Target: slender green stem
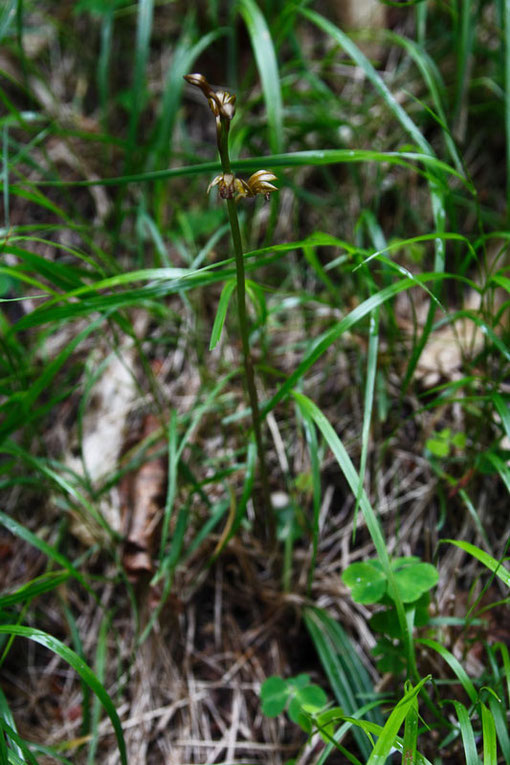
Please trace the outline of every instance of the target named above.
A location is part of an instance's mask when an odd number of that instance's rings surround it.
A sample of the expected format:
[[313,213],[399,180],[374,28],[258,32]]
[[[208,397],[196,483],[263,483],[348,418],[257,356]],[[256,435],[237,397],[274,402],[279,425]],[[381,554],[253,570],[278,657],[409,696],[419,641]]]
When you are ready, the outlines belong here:
[[[269,541],[274,542],[275,536],[274,518],[272,510],[266,462],[266,456],[261,424],[258,397],[255,381],[254,367],[249,344],[249,331],[246,307],[245,272],[242,242],[235,198],[227,198],[227,207],[236,265],[237,300],[238,317],[242,346],[246,385],[250,403],[252,420],[257,449],[262,495],[260,503],[256,503],[255,509],[256,515],[256,522],[261,533],[265,534]],[[218,129],[218,147],[224,175],[231,172],[228,148],[228,121],[222,119]]]

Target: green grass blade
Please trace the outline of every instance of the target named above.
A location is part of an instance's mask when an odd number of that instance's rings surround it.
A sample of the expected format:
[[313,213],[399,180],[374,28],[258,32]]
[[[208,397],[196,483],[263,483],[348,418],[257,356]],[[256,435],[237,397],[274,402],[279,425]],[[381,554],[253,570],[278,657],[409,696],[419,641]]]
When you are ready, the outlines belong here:
[[81,585],[90,592],[90,588],[82,575],[65,556],[60,553],[51,545],[50,545],[6,514],[0,510],[0,523],[11,533],[37,549],[64,569],[73,577],[79,581]]
[[405,718],[404,729],[403,751],[402,756],[402,765],[414,765],[416,762],[418,729],[418,700],[415,696],[410,705],[409,710]]
[[483,742],[483,765],[497,765],[497,752],[496,729],[494,719],[491,712],[483,702],[480,702]]
[[272,152],[277,153],[281,151],[284,143],[283,124],[283,110],[280,79],[275,51],[268,25],[260,9],[254,0],[238,0],[238,7],[248,30],[260,77],[266,106],[269,135],[269,144]]
[[469,83],[469,61],[472,56],[472,51],[474,35],[474,26],[476,22],[474,15],[474,8],[475,4],[470,0],[461,0],[460,9],[460,16],[459,33],[456,40],[457,66],[456,72],[457,76],[454,113],[455,113],[456,133],[462,134],[463,111]]
[[490,555],[471,543],[459,540],[447,539],[443,539],[439,541],[452,544],[458,547],[474,557],[478,560],[491,571],[500,578],[503,583],[508,587],[510,587],[510,572],[502,564],[502,562],[497,560]]
[[[283,399],[287,396],[295,385],[332,344],[338,340],[343,334],[378,307],[399,293],[419,284],[423,284],[427,282],[443,279],[446,275],[433,273],[434,274],[423,274],[417,277],[405,279],[387,287],[369,298],[359,305],[332,328],[321,336],[295,370],[289,376],[273,397],[261,407],[261,413],[263,417],[270,411]],[[356,496],[357,487],[353,491]]]
[[509,0],[503,0],[504,28],[504,45],[505,97],[504,103],[505,111],[505,128],[506,150],[507,184],[507,215],[510,211],[510,4]]
[[[392,43],[402,46],[413,60],[418,68],[429,90],[443,135],[444,140],[452,160],[458,172],[464,174],[463,163],[450,131],[447,126],[447,118],[443,105],[443,101],[441,92],[444,88],[439,71],[434,61],[427,53],[423,45],[392,31],[384,30],[384,37]],[[423,3],[422,8],[426,8],[426,3]]]
[[138,8],[136,42],[135,48],[133,81],[131,95],[131,103],[126,155],[126,168],[132,167],[133,155],[136,147],[138,127],[141,114],[145,91],[146,70],[148,59],[153,17],[153,10],[154,0],[138,0]]
[[490,694],[488,699],[490,712],[493,718],[497,737],[502,755],[506,764],[506,765],[510,765],[510,738],[508,730],[508,724],[505,706],[504,703]]
[[426,154],[434,154],[432,148],[419,129],[395,98],[369,60],[347,35],[331,22],[319,14],[309,9],[300,9],[301,14],[331,37],[351,58],[360,68],[388,107],[418,147]]
[[178,467],[177,446],[177,415],[175,410],[172,410],[168,427],[168,484],[162,525],[159,556],[160,564],[162,564],[166,551],[174,503],[177,492],[177,471]]
[[298,411],[302,417],[306,440],[310,459],[313,499],[312,544],[312,552],[308,577],[308,590],[311,591],[316,566],[317,558],[319,534],[319,523],[321,499],[321,481],[319,457],[319,447],[315,428],[312,419],[298,407]]
[[453,701],[459,723],[460,730],[464,749],[464,753],[466,760],[466,765],[479,765],[480,762],[477,751],[474,733],[467,709],[461,702]]
[[[390,596],[394,602],[409,664],[409,670],[412,675],[417,675],[412,638],[409,630],[403,605],[396,583],[382,531],[374,511],[364,490],[362,490],[360,498],[360,505],[370,534],[388,582]],[[324,415],[310,399],[303,395],[294,391],[293,395],[299,406],[306,411],[322,434],[335,457],[354,495],[359,487],[359,477],[345,448],[335,431]]]
[[508,406],[505,401],[500,394],[496,393],[492,393],[491,397],[495,408],[499,415],[501,419],[502,424],[507,437],[510,439],[510,410]]
[[380,765],[385,762],[396,742],[400,727],[415,704],[417,705],[417,696],[423,686],[430,679],[430,675],[420,681],[416,686],[411,688],[397,704],[392,711],[385,724],[367,762],[367,765]]
[[[107,644],[108,632],[111,626],[111,616],[108,612],[102,619],[97,640],[95,666],[95,675],[100,683],[104,684],[107,653]],[[89,745],[87,760],[87,765],[95,765],[96,761],[97,748],[99,739],[99,727],[101,711],[100,701],[98,696],[94,696],[92,705],[91,720],[91,735]]]
[[76,653],[58,639],[40,630],[21,625],[1,624],[0,629],[0,634],[24,637],[42,645],[57,655],[74,669],[77,673],[87,684],[100,700],[112,723],[115,732],[120,758],[122,765],[128,765],[126,748],[121,724],[114,705],[106,690],[89,667]]
[[226,317],[227,312],[230,299],[236,287],[236,282],[234,279],[225,283],[221,293],[215,318],[212,329],[209,347],[209,351],[213,350],[219,342]]
[[426,646],[439,654],[449,666],[463,687],[470,700],[473,704],[477,702],[478,695],[472,682],[464,668],[453,654],[447,649],[435,640],[424,638],[417,641],[420,645]]
[[[303,614],[306,625],[328,678],[332,689],[338,702],[347,713],[352,713],[359,707],[363,697],[368,693],[373,693],[373,689],[365,669],[347,637],[343,632],[341,626],[333,622],[324,610],[313,608],[306,608]],[[369,756],[371,749],[366,737],[361,731],[355,728],[353,732],[360,751],[365,759]]]
[[[16,734],[18,733],[13,715],[2,689],[0,687],[0,720],[8,725],[11,730]],[[0,734],[0,762],[5,762],[6,760],[7,749],[4,735]],[[23,760],[23,749],[17,742],[15,739],[10,737],[12,749]]]
[[[468,190],[473,191],[472,183],[450,165],[434,156],[413,151],[380,151],[369,149],[322,149],[320,150],[307,150],[249,158],[233,159],[231,165],[233,170],[241,172],[252,172],[263,169],[287,168],[309,166],[322,166],[336,164],[347,164],[369,162],[385,163],[408,168],[426,177],[425,172],[418,169],[416,165],[423,165],[427,173],[434,172],[439,176],[443,174],[456,179]],[[84,188],[92,186],[119,186],[134,183],[144,183],[196,175],[210,175],[221,170],[220,161],[211,161],[174,168],[129,174],[115,177],[76,181],[50,181],[42,180],[37,182],[37,187],[55,187],[64,188],[75,187]],[[11,192],[40,203],[50,208],[54,206],[46,199],[11,184]],[[57,208],[61,216],[65,214]]]
[[379,307],[370,315],[369,339],[369,343],[367,355],[367,364],[365,388],[363,421],[362,432],[362,444],[359,475],[359,486],[356,496],[356,501],[353,519],[353,540],[355,539],[357,516],[360,498],[364,483],[371,425],[375,386],[377,367],[379,332]]
[[502,655],[504,671],[506,682],[507,698],[507,702],[506,706],[510,707],[510,654],[507,646],[503,643],[497,643],[494,647],[494,651],[497,647]]
[[0,41],[9,34],[11,27],[14,23],[16,16],[16,10],[17,0],[7,0],[3,7],[0,17]]
[[68,571],[64,572],[60,571],[53,571],[45,573],[22,586],[12,593],[8,594],[0,595],[0,608],[7,608],[18,603],[23,603],[31,600],[41,594],[52,591],[69,579],[71,575]]

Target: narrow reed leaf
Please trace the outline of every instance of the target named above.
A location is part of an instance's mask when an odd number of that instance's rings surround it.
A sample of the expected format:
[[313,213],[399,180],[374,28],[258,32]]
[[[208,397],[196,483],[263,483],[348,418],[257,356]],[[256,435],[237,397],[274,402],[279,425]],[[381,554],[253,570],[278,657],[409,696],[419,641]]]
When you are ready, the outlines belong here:
[[480,702],[482,728],[483,744],[483,765],[497,765],[497,754],[496,728],[492,713],[483,702]]
[[[373,688],[367,673],[352,645],[339,624],[335,623],[322,609],[312,608],[306,608],[304,612],[304,620],[336,698],[339,705],[349,714],[359,708],[361,699],[365,697],[367,693],[373,693]],[[352,731],[362,754],[365,759],[370,755],[370,746],[365,735],[356,728]]]
[[16,12],[17,0],[7,0],[3,6],[0,16],[0,41],[10,33],[10,31],[14,24],[16,16]]
[[248,30],[260,77],[266,106],[269,135],[269,144],[272,152],[276,153],[281,152],[284,144],[283,121],[283,110],[280,79],[275,51],[269,28],[262,12],[254,0],[238,0],[238,7]]
[[474,557],[478,560],[496,575],[497,575],[506,586],[510,587],[510,572],[507,568],[503,566],[502,562],[497,560],[487,553],[471,543],[460,540],[446,539],[442,539],[440,542],[450,543],[458,547]]
[[[464,174],[463,163],[447,124],[447,118],[443,104],[443,92],[445,88],[441,75],[434,61],[425,50],[425,46],[390,30],[383,30],[384,38],[393,43],[402,47],[414,61],[420,72],[428,88],[438,119],[438,123],[441,127],[444,140],[456,169],[459,173]],[[421,7],[426,8],[426,3]]]
[[[172,408],[168,429],[168,485],[162,524],[159,555],[160,566],[162,565],[166,550],[170,527],[170,523],[173,511],[175,499],[177,492],[177,481],[178,463],[177,450],[178,446],[177,427],[177,412]],[[154,585],[160,577],[158,575],[153,582]]]
[[402,760],[402,765],[415,765],[417,758],[418,715],[418,700],[415,696],[410,705],[405,719],[404,726],[404,734]]
[[507,700],[506,707],[510,707],[510,653],[505,643],[497,643],[493,646],[494,650],[499,649],[503,660],[504,674],[506,682]]
[[34,579],[11,593],[0,595],[0,608],[7,608],[18,603],[23,603],[29,601],[43,593],[49,592],[58,587],[69,579],[71,575],[69,571],[50,571]]
[[469,84],[469,65],[472,54],[476,17],[473,11],[475,4],[470,0],[461,0],[459,9],[460,19],[457,27],[458,31],[455,48],[457,55],[457,62],[456,73],[457,79],[455,91],[455,104],[454,108],[455,120],[455,133],[462,138],[464,133],[466,116],[465,115],[467,93]]
[[421,689],[430,678],[429,675],[420,681],[415,687],[411,686],[404,696],[393,709],[384,726],[367,762],[367,765],[381,765],[389,755],[397,740],[399,730],[413,705],[417,705],[417,696]]
[[[13,765],[38,765],[37,760],[24,740],[19,734],[16,729],[12,727],[0,716],[0,732],[3,728],[6,738],[10,741],[11,747],[5,749],[7,755],[5,759],[1,759],[0,762],[4,765],[4,763],[13,763]],[[2,750],[0,747],[0,757],[2,754]]]
[[477,702],[478,695],[472,682],[464,668],[456,657],[447,649],[442,645],[436,641],[428,638],[423,638],[416,641],[421,645],[423,645],[438,653],[449,666],[464,689],[470,700],[473,704]]
[[50,545],[4,512],[0,511],[0,524],[4,526],[8,531],[37,549],[64,569],[72,576],[76,579],[89,591],[88,584],[82,575],[65,556],[58,552],[54,546]]
[[136,143],[139,122],[144,101],[146,82],[146,70],[149,54],[150,38],[152,29],[153,11],[154,0],[139,0],[137,7],[137,27],[134,60],[134,67],[130,103],[130,113],[126,155],[126,168],[132,167],[133,155]]
[[321,497],[321,481],[319,457],[319,447],[316,432],[313,421],[306,412],[299,408],[298,410],[302,417],[306,440],[308,448],[311,469],[313,505],[312,540],[312,552],[308,577],[308,590],[311,591],[316,566],[319,537],[319,528]]
[[209,349],[211,352],[216,346],[220,339],[226,316],[230,299],[236,287],[236,283],[235,278],[226,282],[222,290],[211,334]]
[[502,43],[504,47],[504,82],[505,94],[504,98],[505,118],[506,172],[507,186],[507,215],[510,211],[510,2],[503,0],[503,14],[504,30],[503,28],[504,37]]
[[491,398],[496,410],[500,416],[503,427],[506,435],[509,440],[510,438],[510,408],[502,397],[499,393],[492,393]]
[[478,755],[472,724],[467,709],[461,702],[454,700],[453,702],[456,712],[462,739],[464,753],[466,760],[466,765],[479,765],[480,761]]
[[113,703],[107,692],[96,676],[83,660],[73,651],[58,639],[40,630],[21,625],[7,624],[0,624],[0,634],[23,637],[33,641],[47,648],[71,666],[97,696],[101,702],[112,723],[116,737],[120,758],[122,765],[128,765],[126,748],[121,724]]
[[497,699],[490,693],[488,700],[489,708],[494,722],[497,739],[502,756],[506,765],[510,765],[510,738],[508,728],[508,723],[505,704],[501,700]]
[[[13,715],[4,693],[0,687],[0,720],[2,724],[5,723],[14,734],[18,733]],[[7,758],[7,749],[4,735],[0,734],[0,761],[3,765]],[[23,749],[17,742],[14,737],[9,736],[12,750],[21,758],[23,758]]]
[[[460,181],[468,190],[472,190],[472,183],[450,165],[434,156],[414,151],[379,151],[367,149],[322,149],[291,152],[282,154],[278,153],[263,157],[232,159],[231,164],[233,170],[243,172],[253,172],[270,167],[271,169],[310,166],[321,166],[335,164],[347,164],[369,162],[383,163],[409,168],[415,172],[424,173],[417,168],[416,164],[424,166],[426,172],[436,171],[439,176],[442,172]],[[210,175],[221,170],[221,164],[217,160],[191,165],[155,171],[129,174],[108,178],[77,181],[37,181],[37,187],[49,187],[56,186],[60,188],[73,187],[108,186],[118,186],[133,183],[142,183],[199,175]],[[11,193],[16,193],[37,201],[41,197],[28,194],[24,189],[11,185]]]
[[312,10],[305,8],[300,10],[301,14],[331,37],[351,58],[362,71],[405,130],[420,149],[426,154],[433,155],[433,151],[430,145],[416,125],[398,102],[368,59],[349,37],[349,36],[324,17]]
[[[101,622],[99,629],[96,648],[95,667],[95,673],[98,680],[102,685],[104,683],[107,654],[107,641],[108,635],[111,625],[111,613],[105,613]],[[95,765],[97,756],[97,749],[99,738],[99,728],[101,709],[99,697],[97,695],[93,697],[91,716],[91,734],[88,751],[87,760],[87,765]]]
[[[260,410],[263,417],[276,406],[281,400],[285,398],[296,384],[313,365],[334,342],[359,321],[367,316],[376,308],[399,293],[417,285],[422,285],[429,281],[434,281],[444,279],[446,275],[434,273],[430,274],[422,274],[416,277],[404,279],[383,289],[363,302],[341,320],[331,329],[319,337],[312,348],[294,371],[288,377],[276,393]],[[353,491],[356,496],[357,487]]]

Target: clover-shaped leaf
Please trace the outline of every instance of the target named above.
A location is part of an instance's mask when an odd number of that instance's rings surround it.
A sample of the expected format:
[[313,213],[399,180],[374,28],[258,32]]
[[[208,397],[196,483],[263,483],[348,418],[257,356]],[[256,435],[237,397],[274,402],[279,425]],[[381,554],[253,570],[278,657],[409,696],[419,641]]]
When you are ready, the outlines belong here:
[[321,710],[327,703],[327,697],[324,691],[318,686],[314,684],[310,684],[298,690],[290,702],[288,712],[290,719],[301,727],[306,733],[310,733],[312,729],[312,724],[309,715],[313,714]]
[[262,713],[269,717],[275,717],[281,713],[285,708],[289,693],[288,683],[279,676],[271,676],[265,680],[261,687],[260,694],[262,701]]
[[405,603],[410,603],[415,601],[437,584],[439,577],[437,569],[433,565],[426,563],[416,563],[402,568],[395,572],[395,578],[401,599]]
[[382,571],[378,566],[372,565],[372,562],[359,562],[350,565],[342,574],[342,580],[351,590],[351,595],[354,601],[363,604],[369,604],[378,602],[383,596],[386,591],[387,583],[386,577]]

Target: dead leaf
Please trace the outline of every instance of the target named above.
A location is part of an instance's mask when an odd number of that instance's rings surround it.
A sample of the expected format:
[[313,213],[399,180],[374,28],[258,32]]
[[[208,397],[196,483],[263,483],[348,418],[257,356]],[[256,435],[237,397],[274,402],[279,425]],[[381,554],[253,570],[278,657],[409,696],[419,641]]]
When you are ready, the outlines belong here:
[[[155,532],[161,518],[161,512],[167,475],[165,458],[156,457],[144,463],[135,474],[126,477],[122,487],[122,507],[126,532],[123,565],[131,581],[137,581],[144,572],[151,573],[153,569],[152,562],[152,554]],[[161,428],[159,420],[152,414],[145,416],[141,441],[145,440]],[[160,441],[149,449],[149,454],[154,454],[162,446]]]

